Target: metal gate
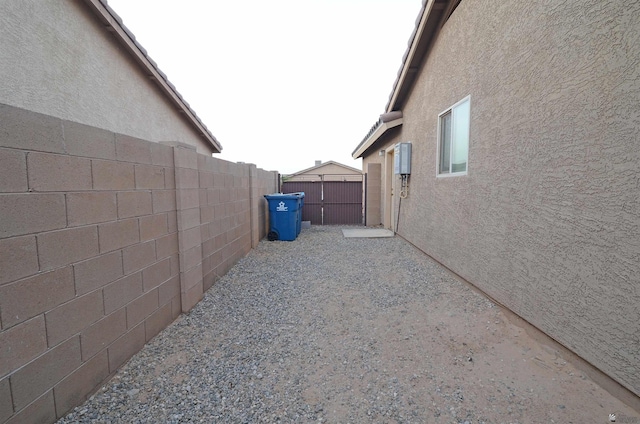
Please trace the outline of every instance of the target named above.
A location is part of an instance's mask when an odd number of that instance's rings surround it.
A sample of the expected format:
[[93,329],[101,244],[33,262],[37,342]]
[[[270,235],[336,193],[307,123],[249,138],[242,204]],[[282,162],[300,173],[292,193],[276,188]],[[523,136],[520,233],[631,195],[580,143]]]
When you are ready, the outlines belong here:
[[[312,225],[363,225],[363,182],[361,177],[358,181],[335,181],[336,175],[321,175],[319,181],[296,181],[282,182],[282,193],[305,192],[302,216],[302,221],[310,221]],[[348,177],[353,179],[352,175]]]

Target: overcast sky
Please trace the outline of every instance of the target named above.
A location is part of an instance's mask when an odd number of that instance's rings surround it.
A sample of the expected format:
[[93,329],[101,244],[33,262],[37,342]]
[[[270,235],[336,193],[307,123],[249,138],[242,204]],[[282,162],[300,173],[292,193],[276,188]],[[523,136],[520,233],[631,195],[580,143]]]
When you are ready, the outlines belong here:
[[229,161],[254,163],[260,168],[291,173],[313,166],[315,160],[332,160],[361,169],[361,163],[352,159],[352,152],[384,110],[421,5],[420,0],[108,0],[111,6],[223,146],[222,154],[216,156]]

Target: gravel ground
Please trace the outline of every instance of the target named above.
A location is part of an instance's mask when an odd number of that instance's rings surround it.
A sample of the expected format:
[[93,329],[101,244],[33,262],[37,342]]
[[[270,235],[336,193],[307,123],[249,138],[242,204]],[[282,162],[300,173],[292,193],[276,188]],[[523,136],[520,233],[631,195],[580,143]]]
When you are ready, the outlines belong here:
[[620,417],[638,417],[637,413],[610,395],[550,349],[537,343],[521,328],[509,322],[502,310],[399,237],[374,239],[344,239],[339,227],[314,227],[304,230],[295,242],[262,242],[207,292],[203,301],[157,336],[88,401],[74,410],[58,423],[180,423],[249,422],[522,423],[605,423],[614,411]]

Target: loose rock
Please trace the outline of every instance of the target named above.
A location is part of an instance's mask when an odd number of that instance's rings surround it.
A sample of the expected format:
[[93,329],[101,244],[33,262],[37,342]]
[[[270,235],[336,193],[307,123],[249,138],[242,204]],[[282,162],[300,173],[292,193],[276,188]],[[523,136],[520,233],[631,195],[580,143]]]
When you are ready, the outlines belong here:
[[86,402],[61,419],[58,423],[153,423],[350,422],[455,423],[508,422],[582,422],[605,421],[612,412],[631,417],[638,415],[585,377],[569,363],[558,367],[554,355],[543,349],[520,328],[510,324],[501,309],[401,238],[364,239],[342,238],[341,228],[312,226],[292,242],[262,242],[211,287],[199,304],[165,329],[119,370],[116,376]]

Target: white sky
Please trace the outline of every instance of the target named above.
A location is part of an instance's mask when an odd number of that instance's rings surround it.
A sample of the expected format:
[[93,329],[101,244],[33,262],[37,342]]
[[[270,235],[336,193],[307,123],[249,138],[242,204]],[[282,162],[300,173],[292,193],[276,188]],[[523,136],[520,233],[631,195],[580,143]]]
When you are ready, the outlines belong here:
[[291,173],[313,166],[315,160],[332,160],[360,169],[362,162],[351,159],[352,152],[384,110],[421,5],[421,0],[109,0],[109,4],[120,16],[125,24],[223,146],[222,154],[215,156],[229,161],[255,163],[259,168]]

